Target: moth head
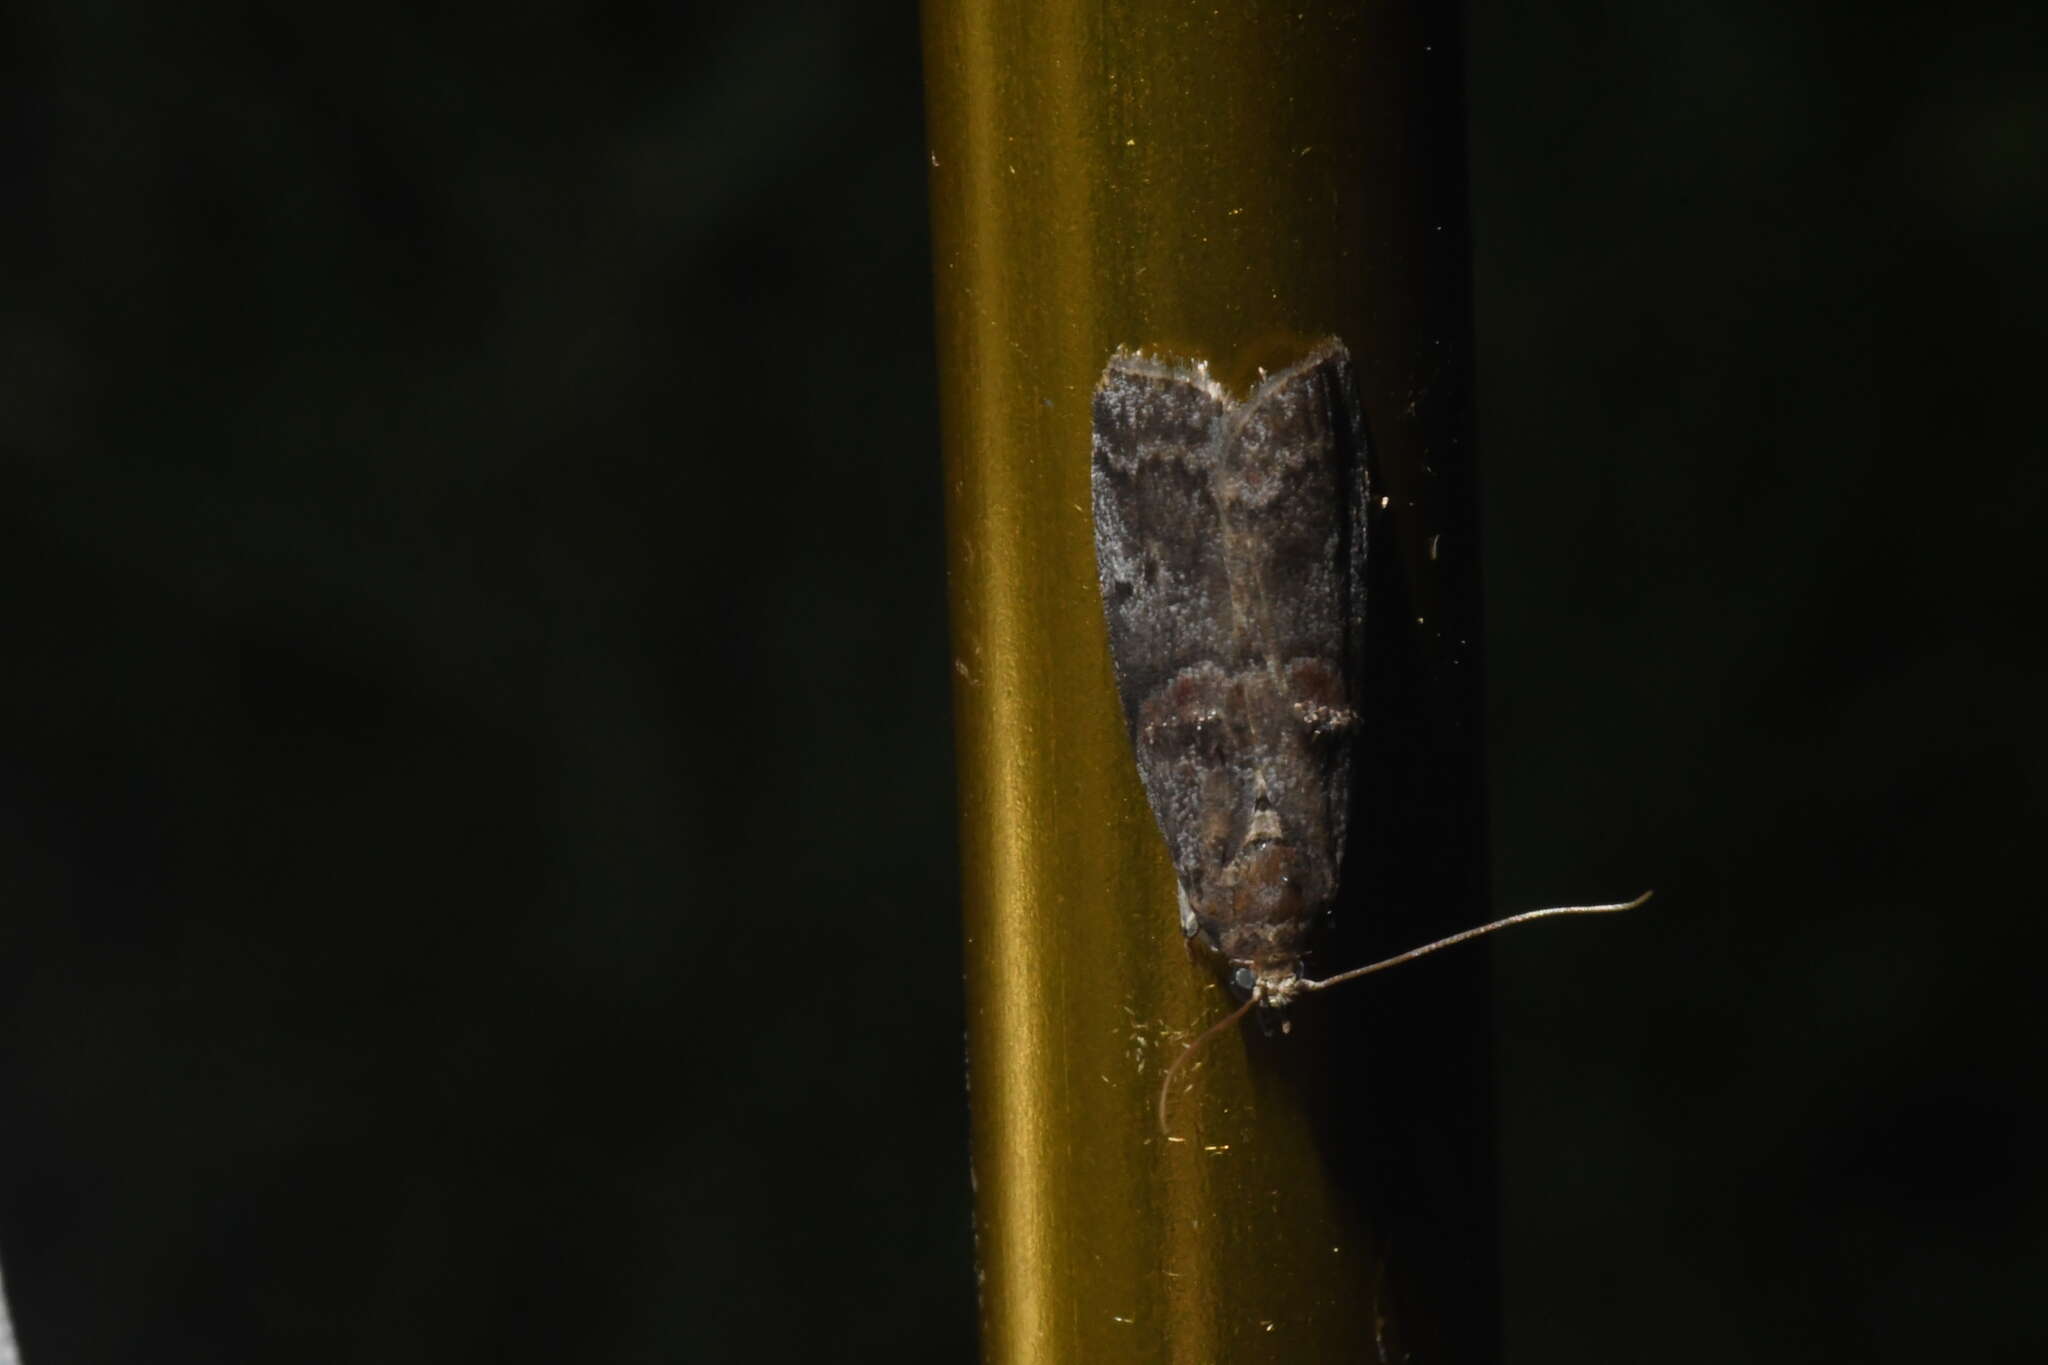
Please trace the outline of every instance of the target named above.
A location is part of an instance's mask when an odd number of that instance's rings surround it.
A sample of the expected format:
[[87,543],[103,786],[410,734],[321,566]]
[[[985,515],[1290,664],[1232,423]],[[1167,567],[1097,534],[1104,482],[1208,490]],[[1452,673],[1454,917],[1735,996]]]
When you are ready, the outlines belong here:
[[1277,1010],[1285,1008],[1301,992],[1304,982],[1299,959],[1289,958],[1260,962],[1239,962],[1233,964],[1228,980],[1228,987],[1235,998],[1241,1001],[1255,1001],[1262,1009]]

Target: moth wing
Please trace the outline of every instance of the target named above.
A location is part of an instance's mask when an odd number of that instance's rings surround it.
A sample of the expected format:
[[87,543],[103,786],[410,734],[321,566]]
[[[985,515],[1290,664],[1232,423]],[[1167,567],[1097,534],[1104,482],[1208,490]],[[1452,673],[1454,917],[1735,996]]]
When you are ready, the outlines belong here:
[[1229,655],[1232,632],[1230,584],[1221,554],[1221,530],[1213,477],[1229,399],[1203,370],[1120,352],[1111,359],[1094,393],[1092,491],[1098,565],[1114,670],[1128,725],[1136,738],[1139,710],[1146,698],[1187,667]]
[[1361,705],[1368,486],[1363,426],[1350,357],[1341,342],[1331,337],[1298,363],[1268,378],[1234,414],[1221,448],[1222,485],[1235,491],[1235,501],[1223,509],[1241,576],[1240,600],[1251,619],[1249,633],[1264,642],[1303,707],[1302,722],[1321,727],[1320,814],[1332,887],[1347,838],[1350,798],[1350,763]]
[[1332,338],[1236,404],[1203,370],[1121,353],[1112,358],[1095,392],[1092,480],[1097,556],[1114,669],[1139,772],[1181,882],[1184,929],[1203,927],[1232,960],[1286,958],[1308,925],[1303,911],[1329,903],[1348,815],[1351,740],[1364,494],[1360,424],[1348,353]]
[[1242,597],[1256,615],[1255,632],[1285,659],[1324,657],[1351,673],[1362,628],[1366,516],[1365,453],[1354,378],[1348,351],[1332,337],[1298,363],[1268,378],[1234,414],[1219,462],[1237,498],[1225,510],[1238,562],[1256,567],[1257,584]]

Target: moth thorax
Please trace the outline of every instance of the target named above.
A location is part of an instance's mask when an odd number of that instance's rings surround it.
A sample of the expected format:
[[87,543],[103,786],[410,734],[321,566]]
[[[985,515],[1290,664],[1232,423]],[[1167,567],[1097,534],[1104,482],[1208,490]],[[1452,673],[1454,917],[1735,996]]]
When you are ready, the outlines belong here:
[[1232,869],[1234,876],[1232,888],[1233,918],[1239,922],[1285,923],[1303,918],[1307,910],[1302,889],[1302,854],[1291,844],[1267,840],[1252,845],[1239,854]]
[[1299,965],[1314,923],[1311,917],[1299,914],[1273,917],[1251,916],[1218,924],[1210,940],[1220,954],[1233,965],[1233,983],[1241,993],[1252,989],[1259,981],[1299,974]]

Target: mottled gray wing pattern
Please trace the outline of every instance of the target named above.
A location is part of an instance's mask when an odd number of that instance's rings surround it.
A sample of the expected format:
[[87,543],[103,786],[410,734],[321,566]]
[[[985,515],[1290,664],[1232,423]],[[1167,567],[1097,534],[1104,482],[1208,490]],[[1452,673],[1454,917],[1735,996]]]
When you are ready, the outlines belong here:
[[1120,352],[1112,358],[1095,393],[1092,484],[1096,549],[1113,662],[1128,724],[1136,731],[1141,702],[1188,664],[1216,658],[1234,649],[1228,575],[1220,552],[1222,537],[1212,479],[1229,399],[1203,371]]
[[1343,665],[1362,603],[1362,579],[1353,578],[1364,557],[1363,467],[1355,388],[1348,355],[1340,343],[1330,339],[1297,364],[1270,377],[1227,416],[1218,467],[1231,494],[1223,512],[1229,535],[1227,559],[1258,580],[1241,586],[1248,636],[1277,651],[1282,659],[1324,655]]
[[1312,919],[1333,899],[1348,810],[1354,652],[1359,632],[1364,484],[1357,402],[1347,352],[1334,338],[1260,385],[1243,404],[1236,404],[1203,370],[1120,353],[1109,363],[1094,398],[1093,490],[1098,560],[1114,666],[1139,771],[1185,893],[1191,926],[1232,959],[1290,972]]
[[[1296,694],[1310,672],[1330,691],[1330,704],[1321,712],[1325,730],[1309,752],[1321,763],[1302,799],[1322,805],[1327,871],[1332,895],[1348,832],[1351,754],[1357,714],[1363,629],[1368,488],[1362,422],[1350,357],[1333,337],[1296,364],[1270,377],[1227,417],[1219,464],[1221,486],[1235,491],[1224,507],[1229,553],[1246,636],[1272,652],[1271,666],[1292,668]],[[1299,716],[1315,705],[1297,694],[1292,705]]]

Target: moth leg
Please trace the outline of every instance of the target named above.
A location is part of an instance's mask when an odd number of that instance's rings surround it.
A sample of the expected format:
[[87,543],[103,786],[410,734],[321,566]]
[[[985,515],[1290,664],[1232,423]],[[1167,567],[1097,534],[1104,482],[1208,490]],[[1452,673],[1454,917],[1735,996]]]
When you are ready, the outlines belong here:
[[1188,898],[1184,886],[1177,884],[1177,895],[1181,927],[1185,938],[1192,940],[1198,931],[1197,919]]

